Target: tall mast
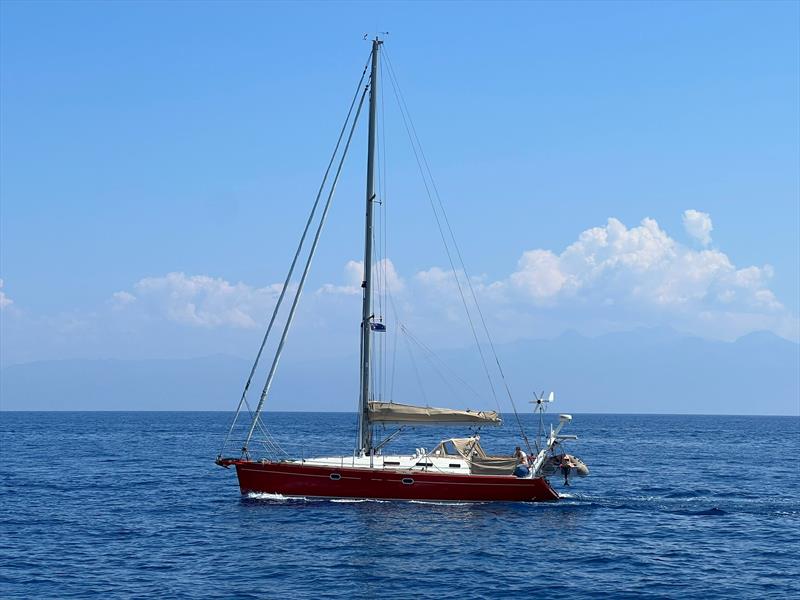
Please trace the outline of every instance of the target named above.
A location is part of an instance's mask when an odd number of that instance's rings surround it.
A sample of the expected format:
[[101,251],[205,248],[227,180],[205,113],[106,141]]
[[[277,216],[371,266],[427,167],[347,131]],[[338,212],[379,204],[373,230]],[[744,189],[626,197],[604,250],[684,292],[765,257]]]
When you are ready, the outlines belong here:
[[360,380],[360,414],[358,435],[359,445],[357,452],[369,453],[372,445],[372,434],[368,416],[368,403],[370,399],[370,351],[372,311],[371,306],[372,276],[373,204],[375,200],[374,177],[375,159],[379,53],[382,42],[376,37],[372,43],[372,58],[370,80],[369,115],[368,148],[367,166],[364,277],[362,284],[363,297],[362,302]]

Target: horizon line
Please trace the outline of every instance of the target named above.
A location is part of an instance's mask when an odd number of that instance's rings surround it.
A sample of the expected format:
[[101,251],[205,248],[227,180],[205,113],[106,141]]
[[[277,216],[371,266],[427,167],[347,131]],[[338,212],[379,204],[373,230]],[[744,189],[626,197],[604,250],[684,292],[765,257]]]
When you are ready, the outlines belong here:
[[[0,408],[0,413],[143,413],[234,413],[236,410],[202,410],[168,409],[157,410],[143,409],[120,409],[114,410],[92,409],[27,410],[23,409],[6,409]],[[800,412],[796,414],[754,414],[732,413],[664,413],[660,412],[642,413],[610,412],[575,412],[565,413],[553,412],[544,414],[556,416],[560,414],[606,416],[677,416],[700,417],[706,416],[711,417],[717,416],[730,417],[736,416],[765,418],[772,417],[800,417]],[[263,412],[273,414],[356,414],[356,411],[329,410],[325,411],[279,410],[264,410]],[[523,413],[523,416],[529,414],[534,417],[535,413]]]

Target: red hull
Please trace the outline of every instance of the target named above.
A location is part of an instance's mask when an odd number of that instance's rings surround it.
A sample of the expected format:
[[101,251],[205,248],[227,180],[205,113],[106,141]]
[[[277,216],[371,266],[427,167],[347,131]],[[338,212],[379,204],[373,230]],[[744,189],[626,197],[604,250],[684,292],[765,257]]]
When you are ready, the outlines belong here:
[[221,464],[236,466],[240,489],[243,494],[254,492],[306,497],[388,499],[399,500],[460,501],[552,501],[558,499],[558,494],[544,478],[522,479],[512,476],[487,476],[448,474],[420,471],[348,468],[313,466],[297,463],[273,462],[258,462],[230,459],[224,459]]

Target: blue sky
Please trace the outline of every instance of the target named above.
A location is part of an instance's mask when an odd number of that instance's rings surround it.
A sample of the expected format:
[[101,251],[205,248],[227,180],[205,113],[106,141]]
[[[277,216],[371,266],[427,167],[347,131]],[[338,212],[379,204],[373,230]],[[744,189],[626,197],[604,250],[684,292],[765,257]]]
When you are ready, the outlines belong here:
[[[643,326],[668,326],[700,336],[727,339],[764,328],[796,341],[799,304],[800,14],[799,3],[251,3],[3,3],[0,7],[0,154],[0,276],[3,280],[3,363],[71,357],[195,356],[220,351],[249,357],[289,260],[368,50],[363,33],[389,30],[387,46],[472,274],[499,340],[548,337],[572,328],[588,335]],[[403,131],[388,118],[391,260],[407,296],[408,317],[440,345],[468,343],[444,323],[456,318],[442,300],[453,293],[437,270],[448,268]],[[296,335],[307,340],[326,337],[310,351],[337,352],[357,339],[357,296],[349,292],[361,252],[364,132],[356,141],[316,263]]]

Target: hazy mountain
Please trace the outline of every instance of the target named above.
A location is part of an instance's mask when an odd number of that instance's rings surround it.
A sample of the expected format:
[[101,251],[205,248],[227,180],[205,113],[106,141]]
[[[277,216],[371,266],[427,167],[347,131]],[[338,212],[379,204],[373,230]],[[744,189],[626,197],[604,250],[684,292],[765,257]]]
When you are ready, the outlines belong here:
[[204,410],[221,408],[225,405],[212,399],[231,398],[248,368],[246,361],[222,355],[182,360],[75,360],[45,361],[9,366],[2,369],[0,381],[0,408],[14,410]]
[[733,414],[800,414],[800,346],[769,333],[754,333],[729,343],[682,336],[667,329],[612,334],[594,338],[564,336],[552,342],[535,341],[518,343],[507,359],[515,381],[535,376],[542,381],[540,388],[554,388],[561,399],[558,409],[591,412],[607,411],[637,413],[655,412]]
[[[585,412],[767,414],[800,414],[800,345],[766,332],[753,333],[730,343],[685,336],[668,329],[647,329],[588,338],[570,331],[555,339],[521,341],[497,347],[519,409],[528,412],[532,390],[555,390],[558,401],[553,411]],[[184,360],[81,360],[36,362],[3,368],[0,379],[0,408],[7,410],[229,410],[235,407],[251,364],[245,360],[222,355]],[[449,406],[496,408],[476,351],[467,349],[440,352],[441,363],[419,352],[413,362],[399,348],[393,387],[389,367],[382,387],[394,400]],[[357,391],[357,361],[352,357],[306,361],[286,356],[270,395],[270,410],[353,410]],[[504,389],[498,382],[495,386],[501,409],[509,409]],[[249,397],[255,403],[264,377],[261,372]]]

